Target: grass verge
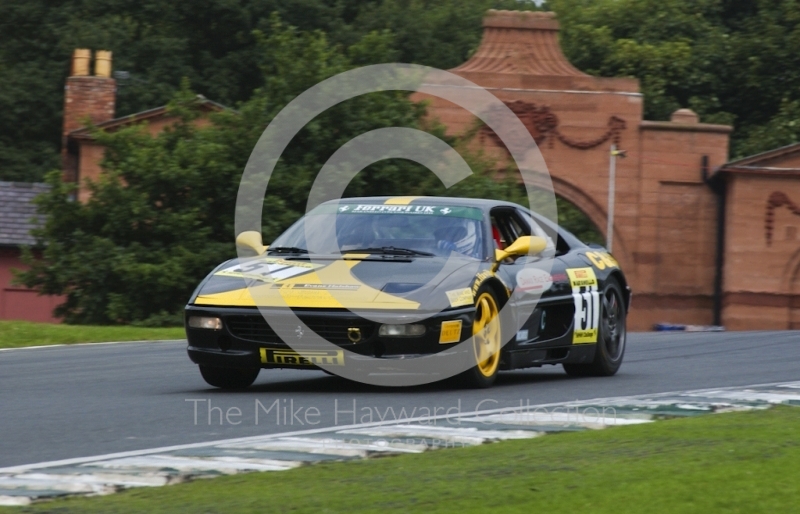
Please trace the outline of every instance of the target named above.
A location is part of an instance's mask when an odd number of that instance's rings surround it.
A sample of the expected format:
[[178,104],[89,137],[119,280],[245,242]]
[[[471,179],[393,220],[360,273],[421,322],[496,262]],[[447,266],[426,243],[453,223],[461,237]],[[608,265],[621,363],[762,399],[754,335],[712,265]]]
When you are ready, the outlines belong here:
[[185,338],[185,333],[183,327],[153,328],[126,326],[87,326],[28,322],[24,321],[0,321],[0,348],[17,348],[31,346],[96,342],[181,339]]
[[437,512],[482,513],[487,512],[610,513],[695,513],[718,512],[767,513],[795,511],[800,502],[797,478],[800,474],[800,444],[797,428],[800,424],[800,407],[778,407],[771,410],[712,415],[594,431],[550,435],[540,438],[364,461],[319,464],[288,471],[233,476],[153,489],[137,489],[106,497],[65,499],[21,508],[0,509],[4,513],[117,513],[130,512],[171,513],[356,512]]

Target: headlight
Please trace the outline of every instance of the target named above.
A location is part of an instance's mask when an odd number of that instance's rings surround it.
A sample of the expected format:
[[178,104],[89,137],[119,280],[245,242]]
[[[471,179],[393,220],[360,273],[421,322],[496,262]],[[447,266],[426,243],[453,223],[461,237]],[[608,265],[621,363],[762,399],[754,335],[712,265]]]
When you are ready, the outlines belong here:
[[193,316],[189,318],[188,323],[189,327],[196,328],[215,330],[221,330],[222,326],[222,322],[220,318],[214,317],[203,317]]
[[424,325],[418,324],[383,324],[379,330],[379,336],[398,337],[407,337],[420,336],[425,334],[426,328]]

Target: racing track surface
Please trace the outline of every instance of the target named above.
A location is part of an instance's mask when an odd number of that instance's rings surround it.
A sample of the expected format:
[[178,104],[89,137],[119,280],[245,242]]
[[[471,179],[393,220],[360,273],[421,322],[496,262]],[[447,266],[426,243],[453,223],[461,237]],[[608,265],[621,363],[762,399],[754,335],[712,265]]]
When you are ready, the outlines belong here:
[[[487,390],[461,390],[448,383],[404,389],[386,389],[354,383],[318,372],[264,369],[255,385],[245,392],[225,393],[207,386],[185,354],[185,343],[170,342],[72,346],[0,351],[0,467],[156,447],[398,418],[403,407],[407,415],[420,416],[487,409],[617,396],[800,380],[800,332],[678,333],[630,333],[625,361],[617,377],[569,379],[559,365],[502,373],[494,388]],[[220,415],[230,414],[220,425]]]

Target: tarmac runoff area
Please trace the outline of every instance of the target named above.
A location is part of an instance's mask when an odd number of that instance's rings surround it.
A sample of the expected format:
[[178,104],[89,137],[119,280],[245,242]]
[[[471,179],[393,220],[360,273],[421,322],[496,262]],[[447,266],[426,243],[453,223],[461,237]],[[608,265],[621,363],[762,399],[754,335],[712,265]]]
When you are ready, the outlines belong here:
[[607,398],[583,401],[532,405],[459,414],[379,422],[181,445],[0,468],[0,506],[27,505],[33,502],[73,495],[104,495],[134,487],[152,487],[189,481],[195,479],[250,472],[280,471],[324,461],[357,459],[471,446],[511,439],[535,438],[554,432],[574,431],[653,422],[657,420],[743,410],[764,409],[777,404],[800,406],[800,381],[746,386]]

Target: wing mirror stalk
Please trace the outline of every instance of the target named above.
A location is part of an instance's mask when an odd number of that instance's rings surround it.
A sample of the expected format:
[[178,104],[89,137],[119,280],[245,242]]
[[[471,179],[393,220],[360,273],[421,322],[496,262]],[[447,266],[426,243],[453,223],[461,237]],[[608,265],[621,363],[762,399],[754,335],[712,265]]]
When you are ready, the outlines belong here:
[[495,261],[492,267],[492,271],[496,271],[502,261],[510,257],[518,257],[526,255],[538,255],[546,248],[547,242],[544,238],[536,236],[521,236],[504,250],[495,249]]
[[236,238],[236,245],[239,247],[248,249],[254,252],[258,255],[264,254],[269,247],[263,245],[261,232],[256,231],[246,231],[239,234]]

